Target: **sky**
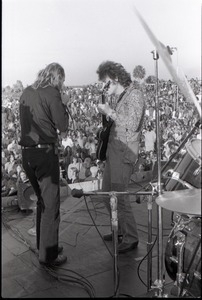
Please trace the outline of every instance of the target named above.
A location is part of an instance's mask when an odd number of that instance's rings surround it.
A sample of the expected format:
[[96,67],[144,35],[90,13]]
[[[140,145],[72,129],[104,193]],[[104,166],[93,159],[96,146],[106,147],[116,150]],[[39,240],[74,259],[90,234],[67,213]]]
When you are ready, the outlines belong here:
[[[135,13],[136,8],[155,35],[163,44],[175,48],[172,57],[174,68],[181,68],[188,79],[193,78],[201,79],[201,0],[68,0],[2,0],[2,87],[11,86],[18,80],[22,82],[24,87],[33,83],[39,71],[50,63],[55,62],[60,63],[65,70],[66,77],[65,86],[77,86],[98,83],[96,71],[102,61],[110,60],[121,63],[134,79],[132,75],[134,69],[138,64],[145,68],[146,76],[155,75],[155,63],[152,52],[155,48],[140,22]],[[173,79],[160,57],[158,61],[158,73],[159,79]]]

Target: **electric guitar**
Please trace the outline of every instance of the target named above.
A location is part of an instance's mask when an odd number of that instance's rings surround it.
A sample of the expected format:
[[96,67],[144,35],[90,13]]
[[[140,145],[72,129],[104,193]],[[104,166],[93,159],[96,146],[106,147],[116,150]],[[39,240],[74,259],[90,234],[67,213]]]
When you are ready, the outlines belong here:
[[[109,119],[110,120],[107,120],[105,115],[102,115],[102,127],[98,130],[97,135],[98,143],[96,151],[96,157],[97,159],[102,161],[106,160],[106,155],[107,147],[110,131],[111,125],[112,127],[113,120]],[[105,104],[105,95],[110,84],[110,80],[105,86],[102,93],[102,104]]]

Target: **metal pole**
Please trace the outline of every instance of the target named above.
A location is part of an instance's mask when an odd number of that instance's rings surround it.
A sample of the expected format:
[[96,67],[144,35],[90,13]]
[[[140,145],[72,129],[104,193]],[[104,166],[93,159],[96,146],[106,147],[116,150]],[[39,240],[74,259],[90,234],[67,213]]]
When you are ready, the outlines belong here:
[[115,193],[112,192],[110,196],[111,217],[112,234],[114,251],[114,296],[117,297],[118,297],[119,292],[118,289],[119,282],[118,281],[118,224],[117,203],[118,201],[116,196]]
[[156,54],[154,54],[155,65],[156,83],[156,93],[155,100],[156,112],[156,128],[157,152],[157,157],[158,175],[158,182],[159,192],[162,193],[161,188],[161,150],[160,133],[161,135],[160,128],[160,122],[159,109],[159,105],[158,88],[158,61],[159,57],[157,52],[155,50]]
[[[158,259],[157,266],[157,279],[155,283],[156,285],[158,297],[163,295],[163,230],[162,209],[159,205],[157,208],[158,235],[157,236],[157,255]],[[159,57],[158,53],[155,49],[153,52],[152,50],[153,56],[154,61],[155,59],[155,63],[156,85],[156,101],[155,106],[156,104],[156,126],[157,148],[157,159],[158,173],[158,177],[157,190],[158,194],[162,194],[161,175],[161,151],[160,130],[160,126],[159,107],[158,86],[158,61]]]
[[147,251],[148,255],[147,266],[147,289],[148,293],[151,289],[152,283],[152,249],[153,245],[152,238],[152,208],[153,196],[153,192],[154,190],[152,186],[152,196],[151,194],[148,198],[147,208],[148,206],[148,234]]
[[[178,100],[179,96],[179,89],[177,84],[177,107],[176,111],[178,110],[179,102],[179,98]],[[178,68],[179,70],[178,61],[178,50],[176,47],[177,55],[177,77],[178,75]]]
[[[175,109],[176,113],[177,112],[179,103],[178,104],[179,93],[179,89],[177,84],[176,94]],[[179,70],[178,63],[178,48],[176,47],[172,47],[170,48],[173,54],[174,49],[177,53],[177,77],[178,75],[178,68]]]

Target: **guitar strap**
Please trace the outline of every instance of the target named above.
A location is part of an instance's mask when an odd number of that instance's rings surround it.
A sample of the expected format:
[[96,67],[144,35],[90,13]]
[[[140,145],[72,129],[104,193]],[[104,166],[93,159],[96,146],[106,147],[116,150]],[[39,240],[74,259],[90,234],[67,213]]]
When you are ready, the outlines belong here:
[[121,100],[126,92],[127,88],[120,94],[118,101],[117,100],[117,105]]
[[125,89],[119,96],[119,97],[115,105],[114,109],[116,109],[116,108],[118,104],[121,100],[126,92],[127,89]]

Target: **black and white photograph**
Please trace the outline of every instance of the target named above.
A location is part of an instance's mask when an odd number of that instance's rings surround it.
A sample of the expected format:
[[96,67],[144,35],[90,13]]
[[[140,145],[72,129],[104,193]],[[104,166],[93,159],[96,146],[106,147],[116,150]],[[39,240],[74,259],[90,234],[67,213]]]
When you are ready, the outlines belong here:
[[2,151],[1,192],[1,295],[3,299],[44,298],[201,298],[201,174],[202,164],[201,145],[202,39],[202,0],[1,0],[2,15],[2,60],[1,147]]

